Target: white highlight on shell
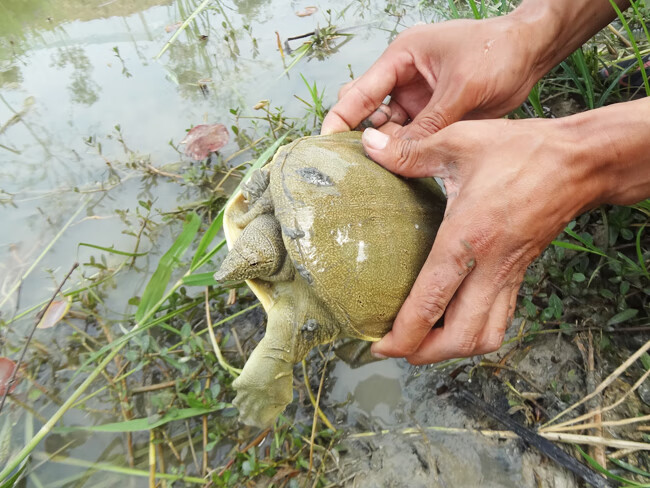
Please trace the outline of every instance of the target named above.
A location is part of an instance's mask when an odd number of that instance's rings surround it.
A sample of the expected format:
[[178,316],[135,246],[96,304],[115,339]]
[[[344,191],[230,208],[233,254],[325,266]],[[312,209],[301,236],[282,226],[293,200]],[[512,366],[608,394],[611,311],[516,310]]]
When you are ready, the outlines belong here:
[[350,237],[349,236],[349,226],[345,228],[340,228],[336,230],[336,235],[335,239],[337,243],[341,246],[346,243],[351,241]]
[[416,230],[419,229],[419,224],[415,224],[414,226]]
[[367,258],[366,250],[366,246],[364,241],[359,241],[358,244],[358,252],[356,261],[359,262],[364,262]]

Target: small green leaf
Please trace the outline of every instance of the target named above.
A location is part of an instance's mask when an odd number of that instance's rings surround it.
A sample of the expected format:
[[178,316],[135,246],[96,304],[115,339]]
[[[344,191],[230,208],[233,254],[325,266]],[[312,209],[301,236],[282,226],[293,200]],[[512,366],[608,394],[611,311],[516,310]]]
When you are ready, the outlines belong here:
[[621,323],[631,319],[638,314],[638,310],[630,308],[618,313],[608,320],[607,325],[609,326]]
[[549,307],[552,309],[554,317],[558,320],[561,318],[563,311],[563,304],[561,299],[553,292],[549,298]]
[[162,257],[157,267],[145,289],[139,306],[135,314],[136,321],[140,322],[145,315],[155,306],[162,297],[169,282],[173,270],[182,256],[190,246],[200,226],[201,220],[197,214],[193,212],[188,214],[185,224],[181,233],[169,249]]
[[585,275],[582,273],[574,273],[572,277],[573,281],[574,281],[578,283],[584,282],[586,279]]

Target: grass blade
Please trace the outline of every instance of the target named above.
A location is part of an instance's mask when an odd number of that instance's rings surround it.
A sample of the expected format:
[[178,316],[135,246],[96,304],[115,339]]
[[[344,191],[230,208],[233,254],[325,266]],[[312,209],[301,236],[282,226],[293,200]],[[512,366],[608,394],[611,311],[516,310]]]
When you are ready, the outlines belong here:
[[638,260],[641,268],[646,277],[650,279],[650,275],[645,264],[643,252],[641,246],[641,236],[645,228],[646,224],[644,223],[640,228],[636,236],[636,251]]
[[175,41],[180,34],[189,24],[201,11],[207,7],[207,5],[213,0],[204,0],[181,25],[172,36],[165,44],[159,53],[155,57],[156,60],[160,58],[166,51]]
[[[618,17],[626,31],[628,35],[628,39],[632,47],[634,53],[643,79],[646,96],[650,96],[650,85],[642,57],[639,49],[629,24],[614,0],[610,0],[610,3],[616,12]],[[637,18],[641,18],[634,2],[632,0],[632,4]],[[644,30],[647,36],[649,35],[644,23]],[[649,36],[648,40],[650,40]]]
[[637,487],[645,486],[632,480],[629,480],[619,476],[612,473],[602,466],[596,461],[581,449],[579,446],[575,445],[575,447],[580,453],[588,463],[593,468],[600,473],[604,475],[608,478],[618,481],[625,484],[625,485]]
[[82,246],[96,249],[114,254],[132,257],[138,257],[147,255],[149,253],[134,253],[123,251],[118,250],[111,247],[110,248],[83,242],[81,242],[77,245],[80,247]]
[[201,221],[197,214],[192,212],[188,216],[185,224],[181,233],[171,247],[161,258],[157,268],[146,287],[135,315],[136,322],[140,322],[145,315],[156,305],[163,296],[171,277],[172,272],[181,257],[190,246],[199,228]]
[[567,242],[554,240],[550,243],[556,246],[564,248],[577,251],[581,251],[596,254],[602,256],[606,256],[606,254],[581,246]]
[[[187,286],[215,286],[220,284],[214,279],[214,272],[207,272],[205,273],[198,273],[189,275],[182,278],[182,283]],[[225,240],[221,242],[225,242]]]
[[65,433],[83,430],[83,431],[100,432],[120,433],[146,431],[159,427],[173,421],[182,420],[211,413],[231,406],[230,404],[224,403],[219,403],[210,408],[190,408],[174,410],[168,413],[155,422],[151,422],[151,418],[142,418],[125,421],[93,426],[81,426],[63,427],[55,428],[52,432]]

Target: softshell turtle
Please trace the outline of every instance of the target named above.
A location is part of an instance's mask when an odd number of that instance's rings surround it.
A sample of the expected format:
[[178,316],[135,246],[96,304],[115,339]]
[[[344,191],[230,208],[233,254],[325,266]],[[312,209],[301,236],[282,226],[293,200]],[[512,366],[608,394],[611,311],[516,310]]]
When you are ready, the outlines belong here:
[[312,347],[344,337],[376,341],[388,332],[430,250],[445,209],[445,197],[434,179],[407,180],[394,175],[372,161],[364,154],[359,131],[332,135],[304,137],[279,149],[270,163],[254,174],[225,210],[224,225],[229,251],[215,277],[219,281],[245,280],[262,304],[268,315],[267,332],[247,361],[241,375],[232,383],[237,392],[234,402],[244,423],[268,427],[292,400],[293,365],[302,360]]

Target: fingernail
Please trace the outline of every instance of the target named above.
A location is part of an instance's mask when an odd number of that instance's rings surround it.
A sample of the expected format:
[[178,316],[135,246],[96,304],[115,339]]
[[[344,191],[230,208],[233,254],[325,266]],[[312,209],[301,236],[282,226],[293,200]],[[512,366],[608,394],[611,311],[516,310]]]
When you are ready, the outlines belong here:
[[373,351],[371,347],[370,353],[371,351],[371,354],[374,358],[382,360],[384,359],[388,359],[388,356],[386,356],[378,352]]
[[389,136],[375,129],[369,128],[363,132],[362,139],[365,145],[371,149],[378,150],[383,150],[387,145],[389,140]]

